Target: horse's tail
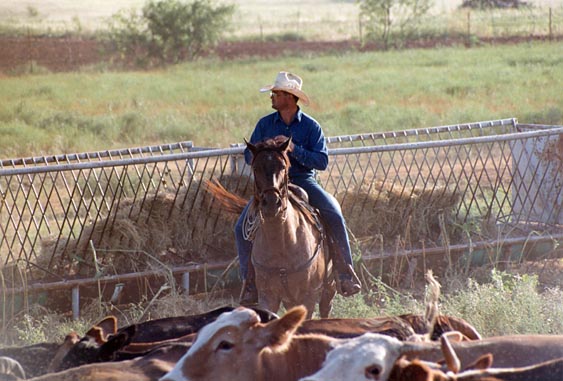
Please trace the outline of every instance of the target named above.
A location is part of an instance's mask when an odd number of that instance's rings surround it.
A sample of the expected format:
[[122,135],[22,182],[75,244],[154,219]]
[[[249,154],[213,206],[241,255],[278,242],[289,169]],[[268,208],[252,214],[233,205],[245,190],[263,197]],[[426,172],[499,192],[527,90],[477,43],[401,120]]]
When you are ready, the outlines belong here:
[[230,192],[226,189],[216,180],[208,181],[210,180],[205,180],[204,184],[204,188],[215,197],[216,200],[224,207],[226,211],[235,214],[240,214],[248,202],[249,201],[235,194]]

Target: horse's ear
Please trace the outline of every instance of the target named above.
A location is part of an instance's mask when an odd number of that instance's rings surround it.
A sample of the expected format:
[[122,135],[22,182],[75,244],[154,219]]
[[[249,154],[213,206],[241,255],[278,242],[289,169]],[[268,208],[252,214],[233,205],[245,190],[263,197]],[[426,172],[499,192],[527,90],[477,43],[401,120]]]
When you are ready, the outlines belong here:
[[280,150],[285,151],[287,151],[290,146],[292,139],[291,135],[285,142],[280,145]]
[[247,147],[251,152],[253,155],[254,157],[255,155],[257,150],[256,146],[249,142],[248,142],[245,138],[244,141]]

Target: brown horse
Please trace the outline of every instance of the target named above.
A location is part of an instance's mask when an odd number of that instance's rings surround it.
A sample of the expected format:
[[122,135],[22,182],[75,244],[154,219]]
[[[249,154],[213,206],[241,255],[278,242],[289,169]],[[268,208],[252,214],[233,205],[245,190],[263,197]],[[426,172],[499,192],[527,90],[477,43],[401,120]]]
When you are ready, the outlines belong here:
[[[251,260],[255,273],[260,307],[276,312],[282,303],[286,309],[299,305],[305,305],[310,318],[318,302],[320,317],[328,317],[332,306],[332,300],[336,292],[335,283],[331,275],[328,251],[328,240],[316,213],[306,202],[306,193],[300,188],[290,183],[288,173],[290,162],[287,155],[291,139],[284,137],[277,137],[256,144],[246,143],[248,148],[253,153],[252,167],[254,178],[254,195],[248,213],[245,232],[253,241]],[[207,188],[229,211],[241,213],[247,201],[227,191],[218,184],[207,183]]]

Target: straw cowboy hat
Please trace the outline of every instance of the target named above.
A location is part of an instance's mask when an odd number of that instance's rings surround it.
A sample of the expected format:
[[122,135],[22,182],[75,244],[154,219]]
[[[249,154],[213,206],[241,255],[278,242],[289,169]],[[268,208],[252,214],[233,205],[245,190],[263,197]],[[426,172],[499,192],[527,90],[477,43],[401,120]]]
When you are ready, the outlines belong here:
[[284,91],[292,94],[298,97],[304,105],[309,105],[309,98],[301,89],[303,80],[298,76],[292,73],[283,71],[278,73],[278,74],[273,85],[269,85],[260,89],[260,92],[277,91]]

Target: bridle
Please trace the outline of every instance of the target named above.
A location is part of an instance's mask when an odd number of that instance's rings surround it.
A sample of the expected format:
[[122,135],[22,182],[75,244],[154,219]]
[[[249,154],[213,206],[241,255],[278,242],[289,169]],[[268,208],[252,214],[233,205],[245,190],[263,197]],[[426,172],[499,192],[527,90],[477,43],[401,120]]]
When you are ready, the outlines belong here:
[[[255,199],[258,204],[265,198],[268,193],[272,193],[275,195],[276,199],[281,201],[285,200],[282,206],[281,213],[282,211],[281,221],[284,222],[287,217],[287,204],[289,201],[289,177],[287,167],[287,165],[284,168],[284,172],[282,186],[281,188],[273,185],[262,189],[259,188],[259,184],[256,180],[256,166],[255,164],[258,157],[265,153],[276,154],[280,156],[286,165],[288,160],[285,154],[277,150],[263,150],[254,156],[251,164],[255,180]],[[257,208],[262,221],[263,219],[261,208]]]

